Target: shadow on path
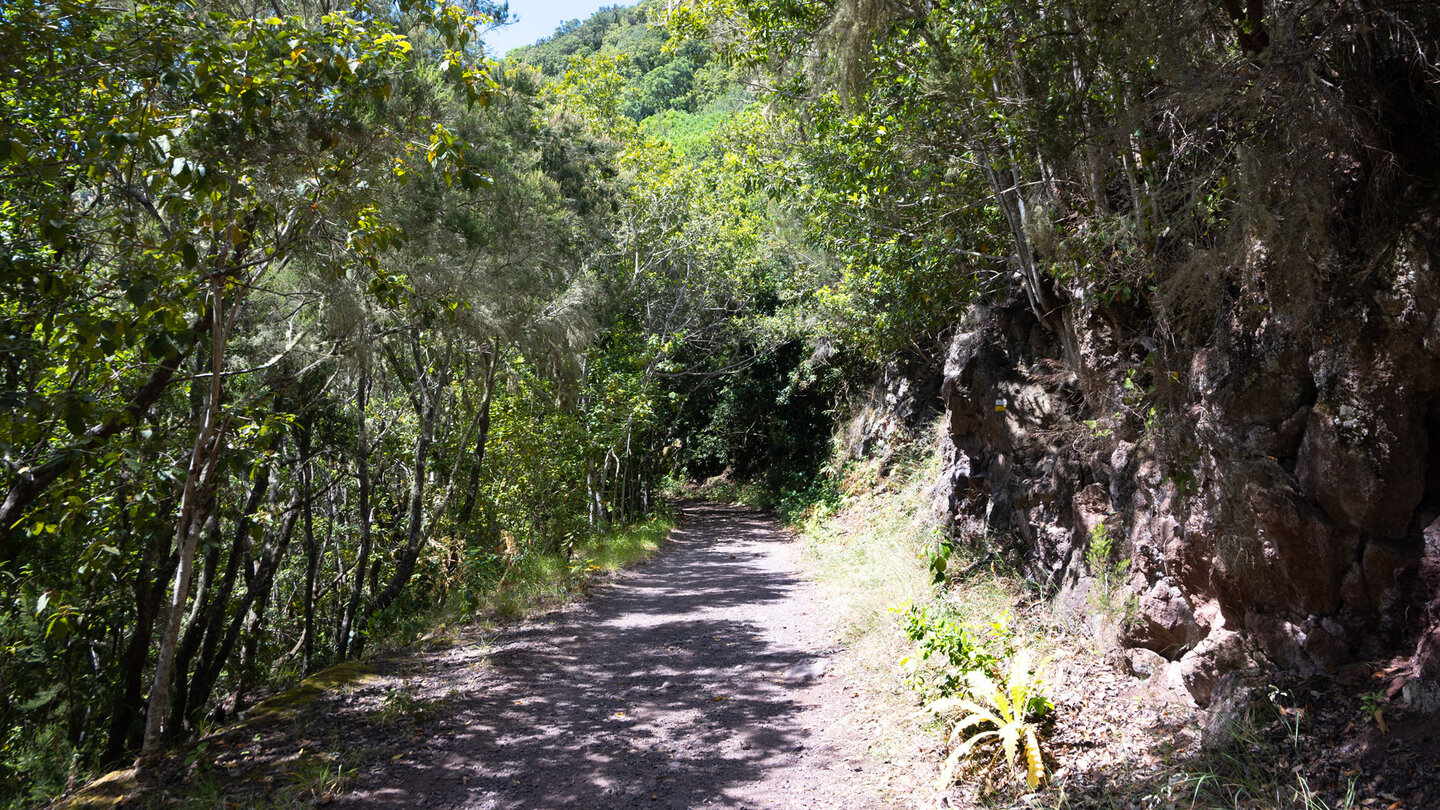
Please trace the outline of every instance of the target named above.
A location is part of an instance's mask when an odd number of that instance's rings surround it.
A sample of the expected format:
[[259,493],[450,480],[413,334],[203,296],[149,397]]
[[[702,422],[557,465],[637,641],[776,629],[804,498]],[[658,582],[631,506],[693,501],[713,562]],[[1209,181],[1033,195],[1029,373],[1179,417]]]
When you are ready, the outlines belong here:
[[552,807],[797,807],[858,806],[829,792],[826,768],[836,767],[828,750],[810,750],[812,732],[801,715],[818,698],[805,694],[818,683],[816,657],[828,655],[827,622],[792,565],[793,548],[772,521],[748,509],[707,504],[685,504],[681,524],[655,559],[599,590],[585,607],[503,633],[493,640],[483,665],[464,655],[443,656],[425,667],[426,681],[438,683],[442,695],[430,705],[431,717],[410,744],[360,772],[354,791],[336,806],[377,808],[454,807],[506,809]]

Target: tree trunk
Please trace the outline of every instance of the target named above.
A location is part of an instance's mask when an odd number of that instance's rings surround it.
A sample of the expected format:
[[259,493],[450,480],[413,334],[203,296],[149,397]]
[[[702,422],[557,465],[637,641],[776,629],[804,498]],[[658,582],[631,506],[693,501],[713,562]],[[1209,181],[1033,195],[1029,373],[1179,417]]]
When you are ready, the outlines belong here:
[[[103,759],[109,765],[118,765],[128,751],[134,750],[143,731],[139,709],[143,699],[144,676],[159,605],[169,578],[173,570],[167,557],[179,561],[170,554],[168,535],[157,533],[147,545],[133,584],[136,613],[134,628],[124,656],[123,690],[112,711],[106,747]],[[128,536],[129,526],[125,511],[121,509],[122,528]]]
[[596,479],[596,473],[593,460],[587,459],[586,464],[586,477],[588,524],[593,530],[599,526],[600,508],[600,495]]
[[371,617],[391,605],[409,582],[426,536],[424,517],[425,484],[428,476],[429,453],[441,401],[448,382],[451,346],[447,345],[444,358],[434,372],[425,369],[418,346],[413,347],[419,371],[417,387],[420,422],[414,453],[408,513],[406,546],[392,576],[385,587],[373,600],[357,623],[357,637],[354,643],[354,653],[357,657],[363,649],[365,629]]
[[479,416],[477,434],[468,482],[459,516],[458,522],[462,527],[468,523],[472,515],[487,445],[495,374],[500,361],[500,350],[497,342],[486,354],[486,363],[483,392]]
[[297,495],[286,512],[275,543],[268,545],[247,591],[246,607],[237,612],[232,627],[233,635],[227,639],[227,646],[232,648],[243,619],[244,629],[244,642],[235,671],[237,686],[234,709],[238,712],[244,707],[247,692],[250,687],[264,625],[264,619],[280,562],[288,548],[301,507],[301,497]]
[[314,620],[316,581],[319,565],[319,553],[315,540],[313,522],[313,500],[314,494],[312,473],[311,440],[312,420],[308,421],[300,433],[301,465],[301,487],[303,503],[303,539],[306,557],[305,593],[303,611],[303,629],[302,672],[307,675],[311,673],[314,648]]
[[209,486],[216,471],[223,429],[220,423],[222,415],[223,369],[227,336],[234,322],[232,314],[228,319],[221,310],[224,291],[222,283],[217,281],[212,289],[214,335],[211,351],[211,379],[201,424],[197,431],[184,482],[176,525],[178,560],[167,621],[158,652],[155,672],[150,693],[140,759],[141,768],[148,770],[157,761],[160,751],[162,723],[169,694],[173,666],[193,570],[196,547],[204,522]]
[[219,540],[220,528],[212,497],[208,508],[209,514],[203,534],[209,537],[205,554],[205,560],[191,605],[191,612],[184,625],[184,631],[176,652],[170,710],[165,723],[169,737],[173,739],[184,726],[187,706],[187,692],[190,664],[200,644],[211,600],[211,593],[219,563],[220,544]]
[[354,573],[354,586],[347,605],[343,612],[337,638],[337,650],[340,658],[346,658],[353,643],[352,630],[362,602],[368,562],[371,552],[371,503],[369,459],[370,450],[366,412],[369,384],[368,366],[362,366],[357,388],[357,416],[358,452],[357,456],[358,520],[359,545]]
[[[191,677],[187,705],[193,722],[196,713],[207,703],[216,680],[233,646],[225,643],[225,622],[227,610],[241,566],[250,564],[249,557],[251,553],[250,533],[254,515],[266,498],[270,481],[270,466],[268,462],[256,471],[249,495],[235,524],[231,550],[216,594],[205,616],[205,631],[194,672]],[[278,437],[269,449],[277,453],[281,445]]]

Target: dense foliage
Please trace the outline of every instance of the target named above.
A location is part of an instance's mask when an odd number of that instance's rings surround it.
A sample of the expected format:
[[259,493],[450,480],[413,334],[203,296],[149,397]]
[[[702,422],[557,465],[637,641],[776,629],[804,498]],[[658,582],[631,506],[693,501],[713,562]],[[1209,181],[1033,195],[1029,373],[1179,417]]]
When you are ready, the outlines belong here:
[[[799,216],[809,242],[830,252],[842,270],[831,296],[842,332],[889,350],[950,320],[968,298],[1005,290],[1023,292],[1040,322],[1054,329],[1062,304],[1153,315],[1163,334],[1187,346],[1204,340],[1225,302],[1225,286],[1256,287],[1261,272],[1286,290],[1256,290],[1258,313],[1267,294],[1305,296],[1317,289],[1305,243],[1326,243],[1368,267],[1392,254],[1408,238],[1379,221],[1418,222],[1434,189],[1435,106],[1434,8],[1407,2],[1187,3],[1164,0],[1030,0],[1026,2],[915,3],[863,0],[775,3],[744,0],[696,0],[676,6],[666,19],[676,33],[706,40],[726,59],[764,76],[780,123],[759,153],[779,197]],[[1330,224],[1331,205],[1349,199],[1338,233]],[[1277,239],[1281,222],[1294,232]]]
[[0,667],[1,797],[22,804],[50,795],[78,776],[161,748],[244,708],[267,689],[383,642],[401,642],[443,616],[467,618],[518,570],[575,576],[608,528],[652,509],[662,477],[731,473],[799,487],[826,453],[836,375],[809,368],[810,347],[795,307],[818,265],[775,236],[769,198],[743,158],[765,123],[731,65],[651,24],[660,7],[607,10],[500,64],[484,58],[481,38],[497,12],[489,5],[284,5],[256,11],[227,3],[128,7],[37,0],[5,6],[3,145],[3,428],[5,471],[0,553],[5,582]]
[[[246,706],[258,690],[363,652],[373,639],[403,641],[442,611],[465,616],[529,556],[564,559],[654,504],[653,487],[671,462],[672,415],[686,400],[669,381],[728,356],[727,329],[769,271],[757,237],[764,202],[737,187],[712,184],[724,156],[703,146],[743,97],[718,62],[707,66],[701,50],[662,54],[662,35],[628,15],[625,58],[573,48],[549,77],[518,61],[485,61],[480,40],[488,6],[291,4],[255,10],[225,2],[131,7],[33,0],[4,6],[0,232],[1,442],[5,463],[0,544],[5,600],[0,617],[0,799],[25,804],[53,793],[80,774],[160,747]],[[670,115],[658,129],[634,120],[658,109]]]
[[743,99],[743,90],[737,85],[735,68],[717,58],[700,41],[672,41],[663,27],[654,24],[663,13],[666,3],[648,0],[631,7],[614,6],[601,9],[587,19],[564,23],[553,35],[532,46],[518,49],[511,56],[537,68],[546,76],[561,76],[571,68],[597,61],[611,62],[625,81],[618,100],[618,111],[637,122],[668,110],[693,113],[721,107],[733,110]]
[[[1064,301],[1113,319],[1142,312],[1173,345],[1199,342],[1235,295],[1308,295],[1308,279],[1254,268],[1302,266],[1289,251],[1342,235],[1358,268],[1395,254],[1407,220],[1434,196],[1435,127],[1396,128],[1411,108],[1436,121],[1434,11],[1388,0],[1299,5],[1096,0],[914,4],[884,0],[697,0],[608,8],[499,63],[486,59],[480,37],[499,11],[489,4],[278,2],[259,10],[230,0],[120,7],[90,0],[21,0],[0,6],[0,450],[4,459],[0,521],[0,799],[23,804],[55,793],[72,777],[146,754],[248,704],[256,691],[407,635],[445,610],[468,616],[523,559],[565,560],[607,528],[649,510],[664,477],[753,479],[794,498],[825,497],[812,485],[849,392],[881,363],[930,356],[973,299],[1014,293],[1051,329]],[[1340,188],[1361,188],[1345,235],[1324,231]],[[1149,388],[1165,386],[1163,345],[1133,358]],[[1348,147],[1319,155],[1305,146],[1317,136]],[[1305,238],[1270,240],[1282,220]],[[1372,163],[1327,165],[1355,153]]]

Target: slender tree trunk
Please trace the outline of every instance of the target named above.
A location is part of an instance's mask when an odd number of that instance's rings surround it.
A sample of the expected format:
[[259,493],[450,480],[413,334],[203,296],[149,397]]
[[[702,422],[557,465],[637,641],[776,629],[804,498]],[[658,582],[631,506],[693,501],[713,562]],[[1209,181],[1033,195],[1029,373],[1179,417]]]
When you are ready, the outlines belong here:
[[607,527],[611,524],[613,516],[610,510],[609,497],[607,493],[607,488],[610,481],[610,468],[613,460],[618,474],[619,463],[612,447],[607,449],[600,472],[598,486],[596,490],[596,505],[599,516],[600,526]]
[[211,599],[211,593],[219,563],[220,545],[220,527],[212,497],[203,534],[209,538],[205,552],[205,558],[192,602],[190,616],[185,620],[184,631],[176,651],[170,709],[165,724],[168,736],[173,739],[184,727],[186,715],[190,664],[200,644]]
[[[134,626],[124,657],[123,690],[112,711],[104,759],[107,764],[117,765],[128,751],[134,751],[144,730],[139,709],[143,699],[144,676],[159,604],[164,594],[165,585],[173,570],[165,558],[169,557],[169,536],[158,532],[147,545],[133,584],[133,592],[136,606]],[[121,514],[122,529],[127,536],[130,526],[123,508]]]
[[259,560],[247,563],[247,582],[246,590],[212,656],[207,657],[207,666],[192,678],[191,705],[203,705],[240,640],[248,618],[257,599],[267,598],[280,562],[288,546],[298,511],[298,504],[293,504],[286,512],[278,530],[267,532],[266,541]]
[[352,630],[362,602],[368,562],[371,552],[371,503],[369,459],[370,450],[366,412],[369,386],[368,366],[362,366],[357,387],[357,457],[358,521],[359,545],[354,573],[354,587],[343,613],[337,639],[337,648],[340,659],[347,657],[353,643]]
[[599,514],[600,510],[599,503],[600,495],[597,486],[595,466],[590,458],[586,460],[586,477],[588,524],[593,529],[599,525]]
[[624,484],[624,512],[623,519],[628,520],[633,514],[634,488],[633,484],[636,480],[634,467],[635,461],[632,445],[632,425],[627,423],[625,445],[625,459],[626,457]]
[[[253,518],[269,492],[270,466],[268,462],[256,470],[249,494],[235,525],[230,553],[218,589],[205,616],[205,631],[198,658],[191,678],[187,703],[193,722],[196,713],[206,705],[214,685],[233,646],[233,639],[229,645],[225,643],[226,615],[242,565],[250,566],[251,544],[250,534],[253,524]],[[270,446],[270,452],[278,452],[281,444],[278,439]]]
[[[392,576],[385,587],[375,598],[358,621],[354,652],[358,656],[363,649],[364,633],[370,617],[390,606],[409,582],[426,536],[424,516],[425,483],[428,477],[429,454],[440,405],[447,385],[452,347],[447,345],[444,358],[435,371],[425,371],[423,362],[417,362],[420,372],[417,388],[420,422],[414,453],[408,513],[406,546]],[[415,352],[418,361],[420,354],[417,346]]]
[[314,621],[316,582],[319,566],[319,552],[315,541],[313,521],[313,499],[314,495],[312,469],[311,442],[312,418],[301,432],[301,484],[303,503],[303,539],[306,557],[305,593],[303,611],[303,625],[302,672],[308,675],[311,671],[314,649]]
[[260,641],[263,635],[265,617],[279,564],[288,548],[301,507],[301,498],[298,494],[289,507],[278,531],[276,541],[269,546],[257,569],[247,596],[248,609],[236,614],[234,627],[238,627],[244,619],[244,642],[235,670],[237,685],[234,709],[238,712],[243,709],[254,674]]
[[477,430],[477,434],[469,477],[458,521],[461,526],[467,525],[472,515],[474,507],[486,450],[491,419],[491,407],[495,375],[500,361],[500,349],[497,341],[486,355],[483,392]]
[[217,467],[221,434],[223,364],[226,338],[233,323],[233,314],[228,319],[221,310],[224,290],[221,282],[217,282],[212,289],[214,333],[211,350],[211,382],[200,427],[197,431],[184,482],[176,525],[178,561],[165,630],[161,640],[147,711],[146,728],[140,756],[141,767],[147,769],[155,763],[160,752],[162,723],[169,694],[173,666],[193,570],[196,547],[205,519],[204,506],[208,498],[207,490]]

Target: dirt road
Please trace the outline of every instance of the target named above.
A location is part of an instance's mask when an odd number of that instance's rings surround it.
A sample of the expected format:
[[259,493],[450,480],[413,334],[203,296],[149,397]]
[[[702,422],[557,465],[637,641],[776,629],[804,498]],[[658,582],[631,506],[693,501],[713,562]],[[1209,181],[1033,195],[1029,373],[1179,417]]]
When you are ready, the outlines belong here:
[[688,504],[670,542],[653,560],[603,587],[585,604],[509,630],[483,644],[461,644],[435,655],[406,674],[415,704],[432,707],[414,731],[378,734],[350,789],[332,805],[350,808],[701,808],[864,808],[884,806],[870,792],[863,743],[845,739],[847,701],[853,697],[833,668],[834,628],[814,588],[799,577],[797,544],[770,519],[740,507]]

